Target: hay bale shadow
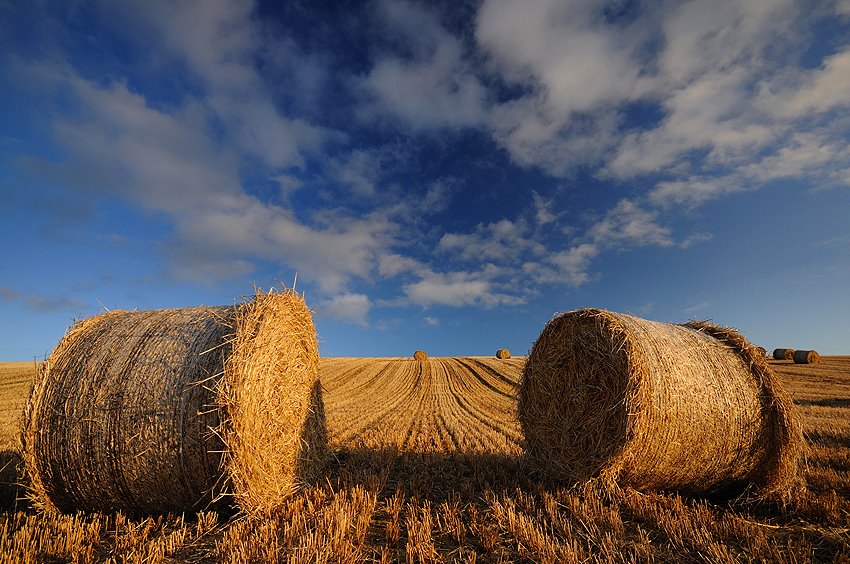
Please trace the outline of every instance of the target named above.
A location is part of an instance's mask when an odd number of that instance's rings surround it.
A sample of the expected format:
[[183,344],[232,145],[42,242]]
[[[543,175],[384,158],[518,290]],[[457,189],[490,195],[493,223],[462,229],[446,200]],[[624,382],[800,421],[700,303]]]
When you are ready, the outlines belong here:
[[378,496],[380,501],[401,491],[407,496],[429,500],[435,504],[450,500],[471,503],[479,502],[484,491],[515,491],[519,489],[540,489],[541,483],[530,471],[526,457],[493,452],[421,452],[401,450],[395,447],[375,448],[356,447],[337,449],[333,454],[326,478],[341,487],[363,486],[367,488],[375,484],[376,480],[384,484]]
[[795,405],[805,406],[828,407],[836,407],[843,408],[850,407],[850,398],[827,398],[829,399],[811,400],[794,400]]

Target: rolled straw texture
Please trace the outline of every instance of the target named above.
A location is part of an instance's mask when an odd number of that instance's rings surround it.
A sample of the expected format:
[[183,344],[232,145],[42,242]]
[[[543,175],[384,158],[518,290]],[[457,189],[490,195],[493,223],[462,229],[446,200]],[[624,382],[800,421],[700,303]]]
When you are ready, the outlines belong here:
[[413,358],[416,360],[421,361],[425,361],[428,357],[427,353],[423,350],[418,350],[414,352]]
[[767,350],[763,347],[758,346],[757,348],[756,346],[756,350],[759,355],[763,357],[766,357],[767,353]]
[[782,348],[778,348],[773,351],[772,355],[773,359],[778,360],[793,360],[795,351],[794,349]]
[[32,484],[31,498],[41,507],[67,512],[83,510],[139,514],[203,509],[220,498],[230,498],[245,512],[267,512],[278,506],[302,481],[310,480],[321,469],[327,447],[319,384],[317,343],[309,310],[297,293],[287,292],[258,293],[251,301],[232,307],[198,307],[135,312],[115,311],[86,320],[70,328],[37,376],[26,410],[23,430],[24,458]]
[[598,309],[588,309],[565,313],[549,322],[531,349],[520,385],[518,411],[530,458],[546,473],[560,480],[579,482],[594,478],[642,489],[671,489],[691,493],[745,489],[758,495],[786,491],[795,477],[802,436],[793,418],[792,403],[763,357],[738,332],[695,321],[685,326],[655,322]]
[[812,350],[795,350],[793,355],[793,359],[795,363],[800,364],[815,364],[819,363],[820,359],[819,355],[816,351]]
[[496,353],[496,358],[499,359],[509,359],[511,358],[511,354],[509,350],[510,349],[498,349]]

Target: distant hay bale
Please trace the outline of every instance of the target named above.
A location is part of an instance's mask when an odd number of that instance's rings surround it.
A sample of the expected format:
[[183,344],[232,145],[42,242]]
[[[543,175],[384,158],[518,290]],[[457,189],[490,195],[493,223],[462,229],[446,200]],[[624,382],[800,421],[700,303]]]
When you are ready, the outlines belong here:
[[693,493],[746,489],[757,494],[785,493],[796,473],[802,436],[793,418],[793,404],[764,358],[738,332],[699,322],[676,326],[597,309],[585,309],[562,314],[549,322],[530,351],[519,388],[518,413],[530,459],[547,474],[562,481],[579,482],[594,478],[642,489],[664,488]]
[[778,360],[793,360],[795,351],[794,349],[778,348],[773,351],[772,355],[773,359]]
[[820,359],[819,355],[816,351],[812,350],[796,350],[793,354],[793,361],[798,364],[815,364],[819,363]]
[[511,358],[511,354],[509,350],[510,349],[498,349],[496,352],[496,358],[499,359],[509,359]]
[[310,310],[294,291],[258,293],[252,300],[232,307],[197,307],[130,312],[115,311],[80,322],[69,330],[36,378],[23,421],[24,458],[32,483],[31,497],[39,507],[67,512],[82,510],[109,512],[119,510],[132,514],[201,510],[220,499],[231,500],[246,513],[266,513],[278,507],[301,483],[315,479],[325,460],[327,441],[318,370],[318,347]]
[[759,346],[755,348],[757,352],[761,357],[766,357],[767,355],[767,350],[763,347]]
[[416,360],[421,361],[425,361],[428,357],[427,353],[423,350],[418,350],[414,352],[413,358]]

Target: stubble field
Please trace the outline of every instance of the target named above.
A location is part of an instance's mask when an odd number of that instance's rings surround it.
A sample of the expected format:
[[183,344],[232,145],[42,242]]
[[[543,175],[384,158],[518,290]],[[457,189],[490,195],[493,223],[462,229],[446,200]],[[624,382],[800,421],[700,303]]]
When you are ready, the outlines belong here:
[[2,456],[0,479],[0,562],[32,561],[199,562],[357,562],[361,561],[464,562],[731,562],[764,561],[809,562],[850,560],[850,357],[827,357],[817,366],[770,361],[793,396],[809,447],[803,466],[804,486],[788,502],[693,498],[670,493],[642,493],[629,489],[610,491],[588,485],[571,488],[536,474],[523,458],[521,429],[515,413],[515,397],[524,359],[472,358],[430,358],[424,363],[406,359],[322,359],[320,371],[333,458],[324,477],[305,487],[275,516],[260,520],[223,516],[210,511],[195,515],[172,515],[131,520],[121,515],[86,514],[44,517],[25,504],[14,484],[21,479],[16,450],[16,427],[34,365],[30,363],[0,363],[0,449]]

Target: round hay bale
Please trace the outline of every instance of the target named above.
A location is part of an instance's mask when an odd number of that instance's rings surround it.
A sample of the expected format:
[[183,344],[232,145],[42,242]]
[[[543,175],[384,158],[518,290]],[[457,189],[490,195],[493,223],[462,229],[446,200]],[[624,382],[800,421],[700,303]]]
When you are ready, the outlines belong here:
[[764,358],[737,332],[696,321],[684,326],[655,322],[604,310],[586,309],[562,314],[549,322],[531,349],[520,384],[518,410],[528,455],[545,473],[560,480],[579,482],[593,478],[641,489],[663,488],[692,493],[744,489],[760,493],[785,492],[795,475],[802,437],[794,420],[791,401]]
[[509,350],[507,349],[498,349],[496,352],[496,358],[499,359],[509,359],[511,358],[511,354]]
[[755,348],[757,352],[760,356],[765,357],[767,356],[767,350],[763,347],[759,346]]
[[423,350],[418,350],[414,352],[413,358],[421,362],[426,360],[428,356],[426,352]]
[[266,513],[278,507],[302,482],[314,480],[324,464],[327,442],[318,370],[318,347],[310,310],[294,291],[258,293],[251,301],[231,307],[197,307],[134,312],[115,311],[86,320],[69,329],[38,374],[27,405],[22,435],[25,461],[32,483],[31,497],[38,506],[65,512],[84,510],[109,512],[119,510],[132,514],[201,510],[220,499],[231,500],[246,513]]
[[796,350],[793,354],[793,361],[798,364],[815,364],[819,363],[820,357],[816,351],[812,350]]
[[795,351],[794,349],[778,348],[773,351],[772,355],[773,359],[778,360],[793,360]]

